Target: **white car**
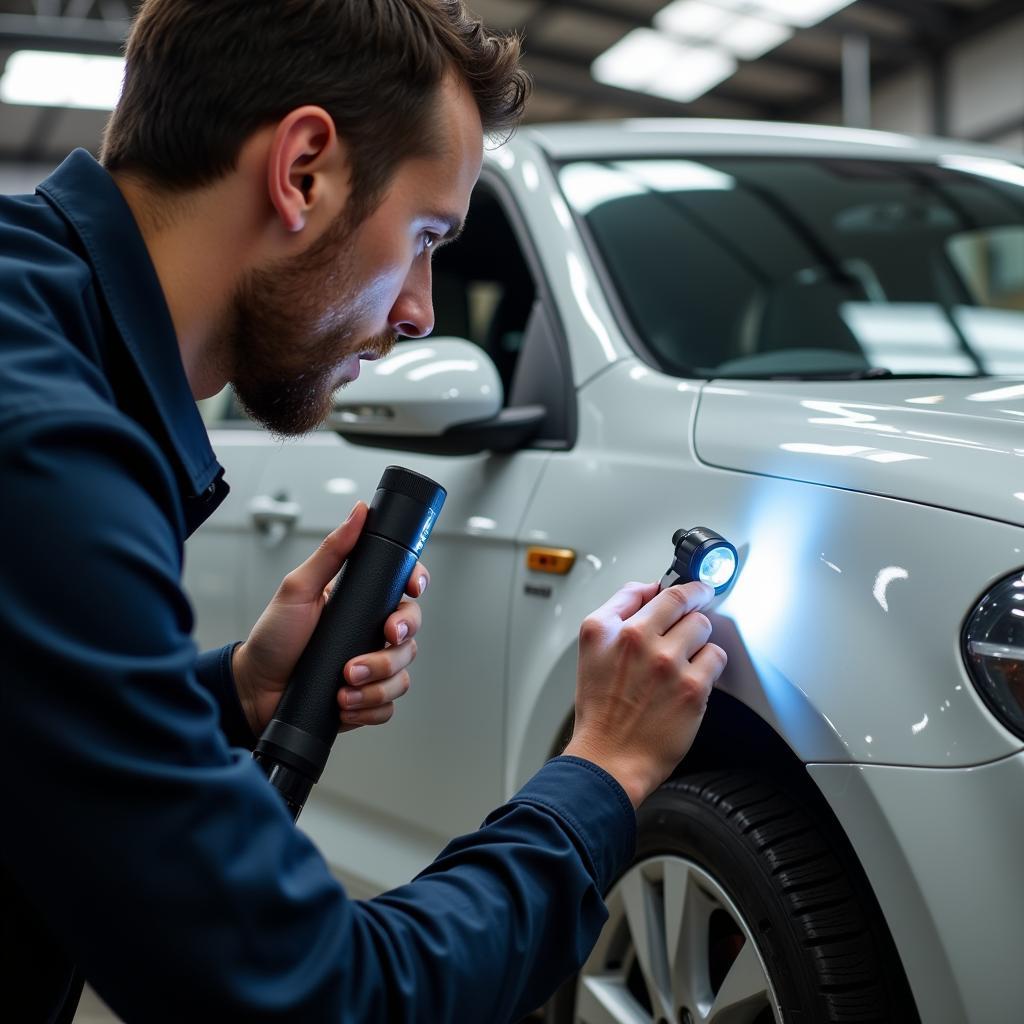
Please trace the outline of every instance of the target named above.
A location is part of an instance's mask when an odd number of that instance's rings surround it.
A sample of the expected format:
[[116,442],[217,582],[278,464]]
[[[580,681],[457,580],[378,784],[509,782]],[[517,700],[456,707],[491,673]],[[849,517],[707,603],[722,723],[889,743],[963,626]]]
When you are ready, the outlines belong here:
[[211,409],[213,442],[234,491],[188,547],[186,578],[204,647],[244,636],[278,583],[376,484],[386,464],[402,464],[444,484],[450,496],[424,556],[433,574],[412,689],[391,725],[342,737],[301,821],[357,897],[408,881],[455,834],[472,829],[561,747],[571,726],[578,627],[625,580],[658,580],[672,561],[674,531],[699,525],[718,531],[739,549],[739,576],[713,607],[714,638],[730,656],[696,744],[673,778],[641,809],[638,859],[609,893],[610,919],[590,960],[546,1010],[552,1022],[688,1024],[822,1024],[827,1021],[1009,1024],[1024,1019],[1024,815],[1024,167],[1000,151],[884,133],[698,120],[527,128],[487,156],[463,239],[435,259],[436,338],[405,342],[338,395],[331,424],[302,440],[281,444],[229,411]]

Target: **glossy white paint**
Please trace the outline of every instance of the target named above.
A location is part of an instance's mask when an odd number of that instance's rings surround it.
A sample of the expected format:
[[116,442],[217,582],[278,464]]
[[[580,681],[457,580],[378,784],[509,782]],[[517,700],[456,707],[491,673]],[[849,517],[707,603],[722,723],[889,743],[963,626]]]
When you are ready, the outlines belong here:
[[[551,747],[551,722],[568,714],[574,684],[576,636],[580,620],[626,579],[657,580],[671,562],[671,534],[680,527],[707,526],[728,537],[740,551],[741,569],[733,588],[715,602],[715,640],[727,649],[731,662],[719,686],[755,710],[802,760],[944,766],[978,764],[1021,750],[1022,742],[995,722],[966,676],[959,653],[960,629],[973,604],[995,580],[1024,564],[1024,533],[1014,526],[849,490],[708,468],[697,459],[690,443],[691,432],[702,435],[707,386],[686,383],[625,360],[580,391],[580,438],[574,452],[554,454],[524,519],[520,546],[537,541],[573,548],[581,555],[570,575],[556,579],[529,572],[519,559],[511,624],[508,789],[522,782]],[[772,427],[744,420],[752,448]],[[524,594],[525,586],[541,581],[553,589],[549,599]],[[805,396],[820,395],[821,384],[806,384]]]
[[552,124],[531,129],[528,134],[556,160],[570,160],[591,157],[708,154],[805,155],[815,157],[855,157],[894,160],[943,160],[959,157],[980,157],[1022,165],[1021,154],[960,140],[930,139],[901,134],[819,125],[708,119],[663,119],[651,118],[609,123]]
[[873,766],[809,765],[808,771],[830,803],[871,880],[902,959],[923,1024],[994,1024],[1019,1020],[1024,1002],[1024,975],[1016,966],[1016,952],[1024,943],[1024,888],[1019,884],[1020,852],[1024,845],[1024,818],[1019,811],[1024,787],[1024,754],[983,766],[951,771]]
[[[700,459],[712,466],[817,483],[882,495],[1024,525],[1024,502],[1015,496],[1024,477],[1024,384],[1009,380],[995,382],[972,379],[898,380],[799,382],[742,381],[708,385],[702,390],[695,448]],[[759,424],[755,434],[749,429],[752,422]]]
[[336,393],[330,423],[351,434],[437,437],[451,427],[491,419],[497,415],[503,404],[502,382],[494,363],[477,345],[461,339],[437,338],[428,342],[410,341],[399,343],[387,358],[363,363],[359,379]]

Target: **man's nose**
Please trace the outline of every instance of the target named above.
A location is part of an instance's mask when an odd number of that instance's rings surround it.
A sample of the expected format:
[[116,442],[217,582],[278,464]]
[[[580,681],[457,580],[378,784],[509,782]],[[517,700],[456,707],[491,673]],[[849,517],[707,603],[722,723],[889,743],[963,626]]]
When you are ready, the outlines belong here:
[[434,315],[431,290],[432,283],[429,264],[422,270],[415,268],[406,280],[401,292],[389,315],[389,325],[397,334],[411,338],[421,338],[430,334],[434,326]]

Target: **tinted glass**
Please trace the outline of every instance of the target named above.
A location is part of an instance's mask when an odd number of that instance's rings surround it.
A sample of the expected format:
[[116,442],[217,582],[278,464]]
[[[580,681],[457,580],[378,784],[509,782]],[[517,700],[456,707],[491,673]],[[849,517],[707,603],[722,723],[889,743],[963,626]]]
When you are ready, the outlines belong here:
[[898,374],[978,375],[1024,373],[1024,167],[997,159],[949,158],[943,165],[871,160],[731,158],[647,159],[568,163],[560,169],[561,186],[571,206],[582,216],[622,306],[648,352],[668,372],[701,376],[841,375],[879,368]]

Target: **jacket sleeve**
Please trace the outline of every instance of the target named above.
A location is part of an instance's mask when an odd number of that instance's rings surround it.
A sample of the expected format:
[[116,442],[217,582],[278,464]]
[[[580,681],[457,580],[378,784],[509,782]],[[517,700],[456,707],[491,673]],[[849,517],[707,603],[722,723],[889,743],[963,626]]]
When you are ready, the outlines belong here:
[[0,426],[0,467],[8,548],[0,563],[0,746],[8,761],[0,782],[6,821],[0,859],[102,996],[127,1021],[368,1022],[497,1022],[512,1020],[544,1000],[584,959],[606,917],[601,893],[628,861],[634,842],[634,814],[617,783],[587,762],[556,758],[476,833],[454,841],[414,882],[371,901],[350,901],[249,757],[225,738],[222,709],[197,678],[190,607],[180,587],[181,554],[173,482],[150,439],[114,414],[90,410],[80,416],[45,414]]
[[254,749],[257,739],[254,735],[242,709],[232,670],[232,658],[237,642],[200,654],[196,661],[195,672],[198,683],[212,696],[219,709],[220,727],[231,746],[241,747],[250,751]]

